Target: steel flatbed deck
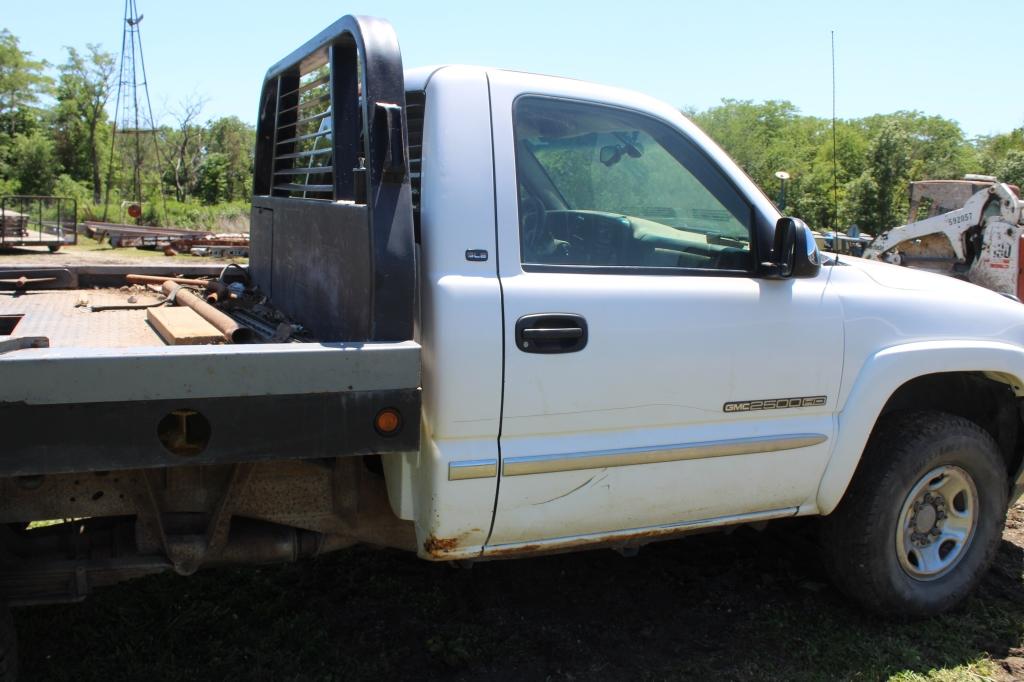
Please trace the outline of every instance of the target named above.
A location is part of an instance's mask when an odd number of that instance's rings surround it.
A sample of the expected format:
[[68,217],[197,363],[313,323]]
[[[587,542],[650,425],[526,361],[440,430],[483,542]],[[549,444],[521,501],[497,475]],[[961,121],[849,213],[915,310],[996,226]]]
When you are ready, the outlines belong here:
[[143,309],[93,311],[92,306],[111,306],[126,304],[130,295],[140,304],[159,302],[160,298],[154,293],[127,292],[105,288],[99,289],[38,290],[29,289],[23,292],[16,290],[0,291],[0,318],[6,318],[9,324],[17,323],[10,331],[11,337],[47,337],[50,348],[120,348],[142,346],[164,346],[163,340],[147,322],[147,311]]
[[[165,346],[146,321],[146,309],[93,312],[83,305],[126,300],[127,294],[111,288],[129,273],[199,276],[219,273],[220,267],[200,266],[181,273],[166,267],[113,267],[46,270],[0,270],[0,280],[24,275],[56,279],[20,293],[0,290],[0,316],[21,315],[11,337],[46,336],[50,347],[0,351],[0,475],[17,475],[325,457],[414,450],[418,445],[420,346],[414,342],[324,342]],[[374,415],[385,407],[398,408],[405,422],[399,434],[382,438],[373,428]],[[167,424],[181,419],[181,438],[204,437],[199,453],[168,447]]]

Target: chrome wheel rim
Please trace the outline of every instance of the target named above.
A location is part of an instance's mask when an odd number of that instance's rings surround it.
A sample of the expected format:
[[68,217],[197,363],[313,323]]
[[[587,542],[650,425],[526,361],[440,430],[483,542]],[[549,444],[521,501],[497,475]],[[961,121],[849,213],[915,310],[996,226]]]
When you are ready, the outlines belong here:
[[977,523],[978,507],[977,489],[971,476],[961,467],[949,465],[933,469],[920,478],[905,497],[898,520],[896,539],[896,550],[900,565],[906,574],[914,579],[923,581],[934,580],[945,575],[955,567],[964,556],[973,539]]

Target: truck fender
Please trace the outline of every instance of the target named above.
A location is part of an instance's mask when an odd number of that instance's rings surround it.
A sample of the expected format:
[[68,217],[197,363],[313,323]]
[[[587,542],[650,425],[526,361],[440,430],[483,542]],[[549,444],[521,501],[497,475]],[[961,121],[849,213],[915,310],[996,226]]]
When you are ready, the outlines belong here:
[[1024,392],[1024,349],[1007,343],[976,340],[943,340],[907,343],[886,348],[869,357],[862,367],[846,400],[839,412],[835,446],[818,489],[816,501],[819,513],[826,515],[832,512],[841,500],[853,476],[874,426],[889,398],[908,381],[925,375],[954,372],[984,372],[988,377],[1008,384],[1019,398]]

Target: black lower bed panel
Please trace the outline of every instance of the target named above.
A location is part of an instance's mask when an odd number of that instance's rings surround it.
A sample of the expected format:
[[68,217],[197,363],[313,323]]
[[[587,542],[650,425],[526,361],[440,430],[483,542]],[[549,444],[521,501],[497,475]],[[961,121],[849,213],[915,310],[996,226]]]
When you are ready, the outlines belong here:
[[[420,389],[294,395],[45,405],[0,404],[0,476],[27,475],[293,459],[328,458],[418,450]],[[375,416],[384,408],[396,408],[401,416],[401,427],[395,435],[383,436],[374,427]]]

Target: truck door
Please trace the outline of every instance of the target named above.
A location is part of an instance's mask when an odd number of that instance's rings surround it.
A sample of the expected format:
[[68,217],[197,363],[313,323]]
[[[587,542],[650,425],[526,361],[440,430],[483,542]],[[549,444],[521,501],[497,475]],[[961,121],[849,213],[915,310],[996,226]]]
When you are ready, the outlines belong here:
[[491,76],[499,246],[499,271],[504,303],[504,398],[500,442],[501,472],[494,526],[484,554],[509,553],[529,543],[553,548],[596,540],[675,532],[690,526],[792,515],[813,502],[834,433],[833,413],[841,370],[842,332],[838,303],[826,290],[828,267],[815,279],[772,281],[754,278],[757,226],[775,217],[748,180],[713,159],[714,153],[680,117],[654,116],[610,89],[597,104],[591,87],[500,72]]

